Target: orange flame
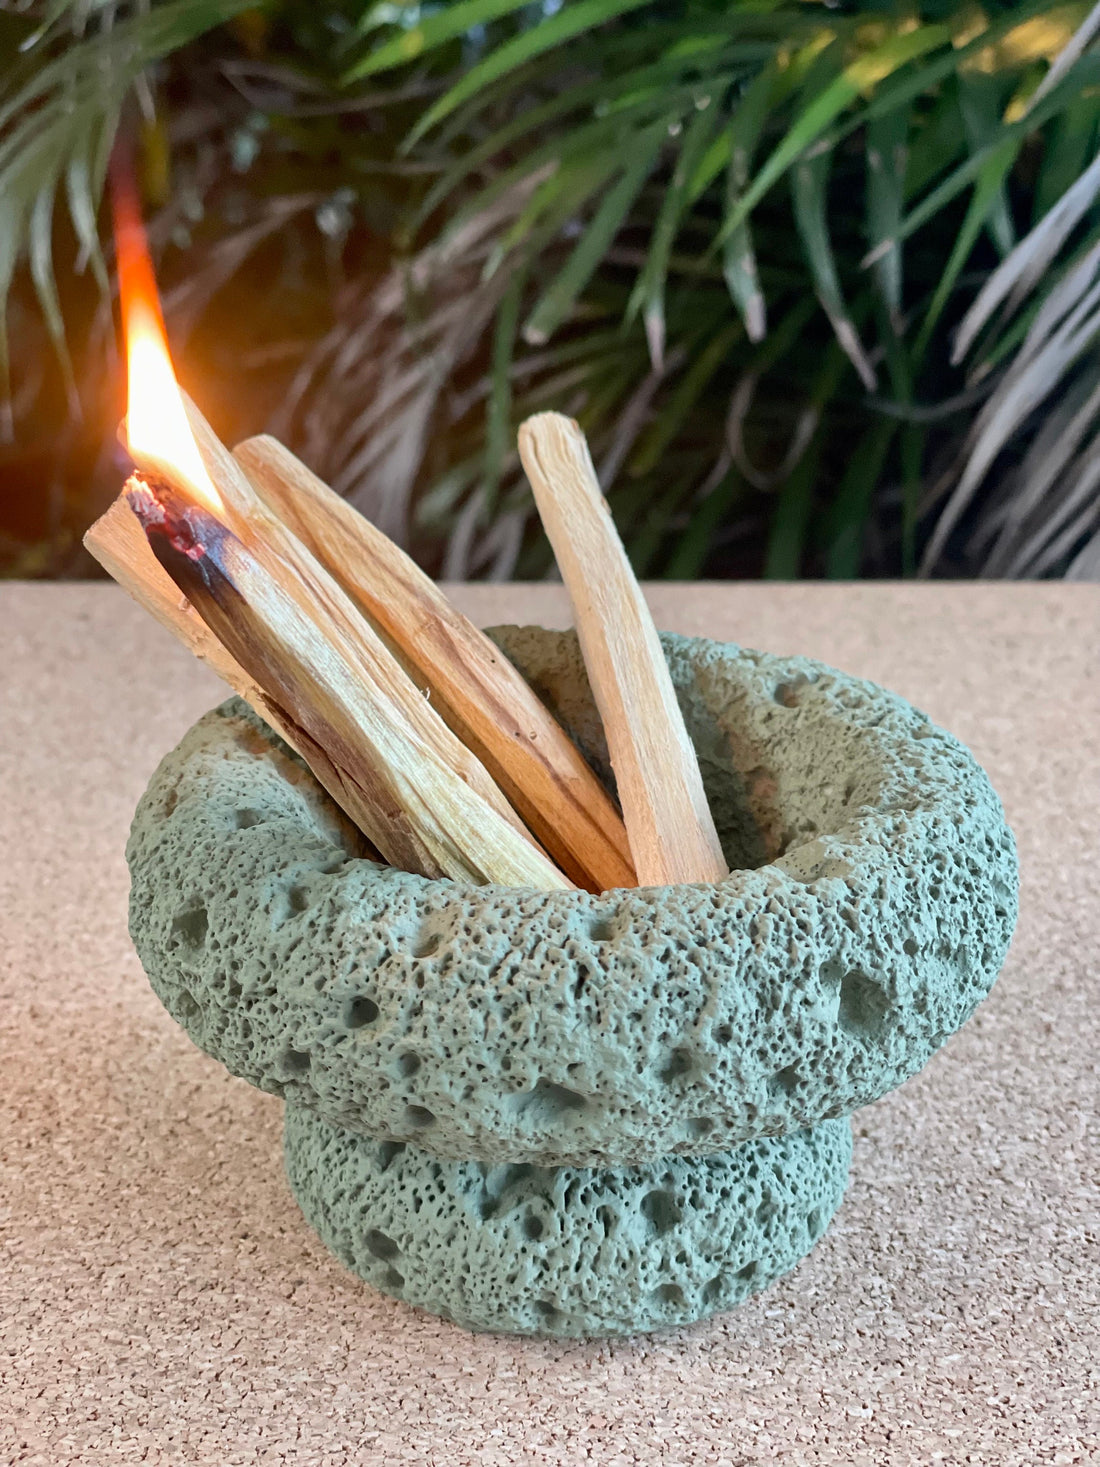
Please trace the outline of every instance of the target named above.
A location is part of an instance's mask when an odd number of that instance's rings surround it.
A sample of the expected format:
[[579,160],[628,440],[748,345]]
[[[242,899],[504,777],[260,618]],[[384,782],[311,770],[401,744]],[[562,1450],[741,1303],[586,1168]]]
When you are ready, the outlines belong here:
[[136,464],[162,476],[216,514],[222,513],[222,501],[203,463],[172,368],[156,283],[132,177],[116,158],[111,174],[111,197],[128,376],[127,445]]

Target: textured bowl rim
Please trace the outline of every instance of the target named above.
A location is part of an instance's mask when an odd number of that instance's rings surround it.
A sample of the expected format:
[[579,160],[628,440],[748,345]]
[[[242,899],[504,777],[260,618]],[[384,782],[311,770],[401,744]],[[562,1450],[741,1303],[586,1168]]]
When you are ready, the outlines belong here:
[[[916,1072],[984,997],[1002,964],[1016,917],[1016,851],[998,799],[970,752],[894,694],[805,658],[780,658],[695,638],[662,638],[697,744],[707,722],[726,716],[733,685],[793,757],[813,730],[813,759],[834,758],[833,740],[858,737],[864,773],[877,759],[883,797],[757,869],[737,869],[721,884],[611,891],[600,896],[431,881],[353,858],[346,823],[284,745],[236,699],[203,717],[160,766],[138,808],[127,852],[132,872],[131,931],[154,989],[196,1042],[237,1074],[364,1136],[412,1143],[438,1156],[553,1165],[640,1165],[665,1154],[707,1154],[839,1116],[878,1097]],[[545,695],[554,665],[578,656],[568,634],[501,628],[492,633]],[[220,873],[245,863],[252,885],[228,892]],[[726,776],[699,747],[709,783]]]

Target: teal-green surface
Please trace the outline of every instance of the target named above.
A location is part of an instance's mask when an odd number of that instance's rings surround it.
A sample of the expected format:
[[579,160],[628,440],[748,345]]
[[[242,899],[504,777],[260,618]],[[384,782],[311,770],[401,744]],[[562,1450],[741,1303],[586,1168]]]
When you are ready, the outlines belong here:
[[[782,658],[699,639],[665,637],[664,644],[733,871],[724,883],[610,892],[597,896],[429,881],[356,858],[354,836],[314,779],[236,700],[201,719],[160,766],[138,808],[130,841],[131,932],[154,989],[195,1041],[235,1073],[351,1132],[414,1145],[443,1158],[583,1167],[648,1165],[666,1156],[720,1153],[761,1135],[783,1135],[865,1105],[914,1074],[985,996],[1001,966],[1015,922],[1017,869],[1013,839],[988,779],[965,748],[899,697],[804,658]],[[607,756],[573,635],[502,628],[496,638],[568,724],[599,769]]]
[[346,1265],[376,1288],[473,1330],[583,1337],[638,1333],[683,1324],[736,1306],[793,1267],[821,1237],[844,1193],[852,1145],[849,1120],[830,1121],[780,1138],[760,1138],[724,1154],[703,1158],[671,1158],[637,1170],[592,1170],[442,1161],[410,1146],[368,1140],[332,1126],[302,1107],[286,1105],[285,1155],[288,1178],[306,1218]]

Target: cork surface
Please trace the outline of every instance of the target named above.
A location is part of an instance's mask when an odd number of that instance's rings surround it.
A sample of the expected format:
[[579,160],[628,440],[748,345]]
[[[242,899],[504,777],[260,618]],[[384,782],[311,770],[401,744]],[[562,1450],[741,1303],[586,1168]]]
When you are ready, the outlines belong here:
[[[969,745],[990,774],[1018,838],[1022,876],[1020,926],[992,997],[916,1079],[856,1116],[851,1186],[827,1236],[793,1273],[731,1315],[645,1339],[593,1343],[477,1337],[369,1291],[329,1255],[299,1214],[281,1170],[281,1107],[197,1052],[150,992],[126,935],[125,835],[135,802],[160,757],[219,695],[219,685],[111,586],[0,586],[5,651],[0,676],[0,1215],[0,1463],[334,1464],[345,1463],[733,1464],[1090,1463],[1100,1460],[1097,1412],[1100,1305],[1096,1212],[1100,821],[1100,696],[1095,676],[1100,594],[1093,586],[656,587],[651,600],[658,626],[820,659],[896,690]],[[561,587],[468,587],[456,599],[480,621],[567,622]]]

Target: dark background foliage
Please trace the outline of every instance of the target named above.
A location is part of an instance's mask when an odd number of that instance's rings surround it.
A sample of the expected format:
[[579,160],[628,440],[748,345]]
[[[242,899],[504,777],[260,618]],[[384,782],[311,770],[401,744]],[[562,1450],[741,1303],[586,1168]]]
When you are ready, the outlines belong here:
[[1100,255],[1094,163],[1100,94],[1093,16],[1081,5],[686,3],[592,0],[536,6],[477,0],[431,6],[289,3],[248,10],[230,0],[167,0],[150,8],[59,3],[0,17],[5,74],[0,120],[0,287],[7,277],[12,394],[0,460],[0,563],[9,575],[90,575],[79,534],[117,491],[126,460],[113,435],[123,402],[110,297],[109,248],[99,257],[101,175],[118,126],[131,136],[179,375],[227,441],[270,427],[438,574],[541,577],[551,565],[514,453],[515,426],[528,412],[553,405],[581,420],[636,569],[652,577],[1098,574],[1097,289]]

